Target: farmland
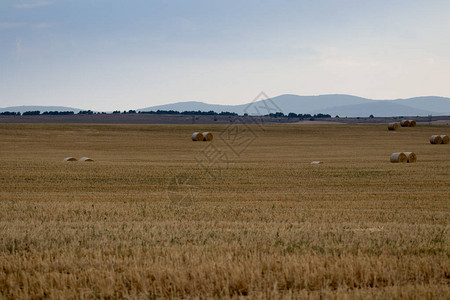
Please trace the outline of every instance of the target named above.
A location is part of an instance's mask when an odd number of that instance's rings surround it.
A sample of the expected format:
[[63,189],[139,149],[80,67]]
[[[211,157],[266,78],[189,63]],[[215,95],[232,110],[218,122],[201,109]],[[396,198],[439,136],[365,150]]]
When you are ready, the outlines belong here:
[[[450,134],[449,126],[421,126],[389,132],[385,125],[235,125],[0,124],[0,296],[6,298],[208,298],[215,297],[288,298],[309,297],[314,298],[450,298],[450,145],[431,145],[428,140],[431,134]],[[393,164],[389,162],[390,153],[410,150],[417,154],[417,164]],[[214,132],[213,142],[191,142],[191,133],[198,130]],[[94,162],[62,162],[68,156],[93,158]],[[323,161],[318,165],[311,165],[310,161]]]

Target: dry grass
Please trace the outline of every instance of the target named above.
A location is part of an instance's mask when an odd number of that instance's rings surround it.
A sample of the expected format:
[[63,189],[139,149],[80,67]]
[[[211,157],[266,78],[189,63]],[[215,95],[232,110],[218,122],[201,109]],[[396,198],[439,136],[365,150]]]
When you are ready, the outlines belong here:
[[[219,138],[226,125],[212,125],[205,129],[216,134],[213,143],[194,143],[189,139],[196,126],[180,125],[93,125],[0,124],[0,296],[6,298],[209,298],[213,297],[290,298],[309,297],[313,299],[332,298],[347,299],[449,298],[450,269],[449,196],[450,161],[447,148],[430,145],[428,138],[434,132],[450,133],[447,127],[423,126],[401,131],[386,131],[385,125],[288,125],[252,127],[253,133],[239,131],[245,141],[252,141],[247,148],[236,146],[231,151]],[[214,146],[225,152],[229,160],[227,164],[220,162],[208,169],[214,178],[208,176],[197,161]],[[413,150],[420,158],[416,164],[390,164],[388,155],[405,149]],[[94,158],[94,163],[62,162],[68,156]],[[188,195],[179,202],[169,201],[167,191],[168,185],[175,196]],[[170,179],[174,177],[189,179],[186,185],[173,186]],[[324,161],[319,165],[310,165],[313,160]]]

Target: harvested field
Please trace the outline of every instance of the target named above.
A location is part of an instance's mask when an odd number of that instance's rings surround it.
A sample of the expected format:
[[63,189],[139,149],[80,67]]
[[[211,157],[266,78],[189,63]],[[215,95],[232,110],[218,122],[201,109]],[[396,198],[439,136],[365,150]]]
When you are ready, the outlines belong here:
[[[450,161],[447,148],[429,144],[429,137],[436,132],[450,135],[449,126],[419,126],[411,130],[386,131],[386,125],[208,125],[203,128],[215,135],[211,143],[193,143],[190,138],[199,125],[15,124],[0,124],[0,294],[2,298],[213,298],[234,298],[246,296],[266,299],[310,297],[314,299],[333,298],[448,298],[450,294],[450,201],[449,197]],[[405,149],[415,152],[420,158],[415,164],[391,164],[388,156]],[[93,157],[96,161],[89,163],[66,163],[61,160],[69,155]],[[324,164],[311,165],[311,161],[322,161]]]

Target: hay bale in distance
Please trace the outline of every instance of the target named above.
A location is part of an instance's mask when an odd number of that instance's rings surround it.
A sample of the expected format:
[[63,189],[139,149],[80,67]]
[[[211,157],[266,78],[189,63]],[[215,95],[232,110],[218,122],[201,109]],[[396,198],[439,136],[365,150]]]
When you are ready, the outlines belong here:
[[440,135],[432,135],[430,138],[430,143],[433,144],[440,144],[442,143],[442,139]]
[[192,135],[192,141],[201,141],[203,140],[203,136],[202,133],[198,132],[194,132]]
[[446,135],[440,135],[441,139],[442,139],[441,143],[444,144],[449,144],[450,142],[450,137]]
[[409,120],[402,120],[400,123],[401,127],[409,127],[410,125],[410,124]]
[[86,157],[83,157],[78,160],[81,162],[93,162],[94,160],[90,158]]
[[312,161],[311,164],[321,164],[324,162],[320,161]]
[[73,157],[66,157],[64,160],[65,162],[70,161],[77,161],[79,160]]
[[204,132],[202,133],[203,137],[203,141],[212,141],[213,139],[213,134],[209,132]]
[[397,152],[399,153],[395,153],[391,154],[390,159],[391,162],[394,163],[406,163],[407,161],[407,156],[402,152]]
[[404,152],[404,153],[407,157],[407,162],[409,163],[413,163],[417,161],[417,157],[415,153],[411,152]]
[[416,121],[414,120],[408,120],[409,122],[409,127],[416,127]]
[[397,130],[399,126],[399,124],[395,122],[391,123],[389,123],[388,126],[388,130]]

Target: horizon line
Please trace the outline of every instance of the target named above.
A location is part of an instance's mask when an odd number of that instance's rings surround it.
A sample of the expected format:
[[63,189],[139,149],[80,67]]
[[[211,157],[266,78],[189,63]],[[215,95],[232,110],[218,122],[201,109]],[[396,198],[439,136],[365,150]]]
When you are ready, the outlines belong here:
[[[284,96],[311,97],[332,96],[347,96],[359,98],[374,101],[389,101],[406,100],[418,98],[441,98],[450,99],[450,97],[430,95],[426,96],[416,96],[407,98],[385,99],[379,99],[367,98],[350,94],[342,94],[338,93],[332,94],[305,95],[288,94],[282,94],[274,97],[270,97],[266,99],[261,99],[257,101],[261,101]],[[246,105],[255,101],[238,104],[224,104],[210,103],[202,101],[180,101],[176,102],[172,102],[163,104],[159,104],[141,108],[130,109],[133,110],[140,110],[154,107],[184,103],[198,103],[210,105],[221,106],[235,106]],[[83,109],[75,107],[62,105],[54,105],[25,104],[21,105],[17,105],[2,107],[0,109],[4,109],[16,107],[27,107],[31,106],[40,107],[61,107],[74,109],[81,110],[90,110],[88,109]],[[112,109],[108,110],[95,110],[96,112],[100,112],[117,111],[117,109]]]

